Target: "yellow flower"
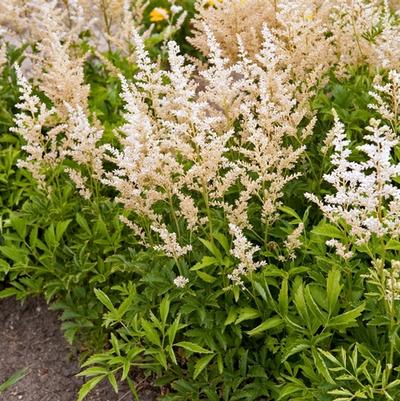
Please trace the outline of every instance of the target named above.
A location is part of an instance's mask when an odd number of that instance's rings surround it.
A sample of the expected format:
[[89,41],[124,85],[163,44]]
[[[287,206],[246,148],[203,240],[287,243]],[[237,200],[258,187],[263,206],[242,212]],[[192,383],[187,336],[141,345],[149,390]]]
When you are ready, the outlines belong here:
[[167,20],[169,16],[167,10],[163,8],[159,7],[155,7],[150,13],[150,21],[153,22],[160,22],[164,20]]
[[304,15],[304,18],[308,21],[312,21],[314,19],[314,15],[313,10],[307,10]]
[[[211,7],[215,6],[215,0],[206,0],[205,3],[206,6]],[[221,0],[217,0],[221,3],[223,1]]]

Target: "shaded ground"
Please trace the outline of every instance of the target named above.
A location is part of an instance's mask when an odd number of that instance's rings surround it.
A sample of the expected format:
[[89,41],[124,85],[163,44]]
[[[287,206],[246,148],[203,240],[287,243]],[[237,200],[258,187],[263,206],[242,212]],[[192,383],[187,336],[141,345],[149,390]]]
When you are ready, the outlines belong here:
[[[45,303],[39,299],[30,299],[23,305],[13,299],[0,300],[0,383],[3,382],[17,370],[28,367],[27,375],[20,381],[5,392],[0,394],[0,401],[75,401],[80,387],[83,382],[81,378],[74,377],[79,370],[78,365],[60,330],[60,324],[56,313],[48,310]],[[90,393],[85,400],[90,401],[133,401],[132,395],[126,390],[117,395],[108,384],[104,383]],[[140,401],[156,401],[156,394],[149,392],[144,392],[140,397]]]

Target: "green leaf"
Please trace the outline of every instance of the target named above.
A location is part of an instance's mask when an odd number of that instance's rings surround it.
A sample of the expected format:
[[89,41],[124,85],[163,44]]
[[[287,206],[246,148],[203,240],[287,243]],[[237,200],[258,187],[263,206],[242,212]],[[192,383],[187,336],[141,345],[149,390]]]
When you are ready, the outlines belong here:
[[201,261],[195,264],[194,266],[189,269],[193,271],[199,270],[205,267],[213,265],[217,263],[218,263],[218,261],[215,257],[205,256],[204,256]]
[[64,221],[57,223],[56,228],[56,238],[57,242],[61,242],[59,241],[61,240],[63,235],[71,222],[71,220],[68,220]]
[[14,385],[22,379],[27,375],[28,369],[24,368],[17,371],[13,374],[6,380],[2,383],[0,385],[0,393],[5,391],[9,388]]
[[132,301],[135,295],[135,292],[130,292],[129,296],[126,298],[124,300],[118,308],[117,313],[119,319],[121,320],[130,308],[132,305]]
[[170,345],[169,344],[166,348],[167,351],[170,357],[170,358],[175,365],[179,364],[178,363],[172,346]]
[[298,214],[297,215],[296,211],[291,208],[287,206],[283,206],[279,207],[279,210],[287,214],[288,215],[293,217],[296,221],[296,223],[301,223],[302,221],[302,220]]
[[104,306],[106,306],[107,309],[112,312],[115,312],[115,308],[112,303],[110,299],[104,292],[99,289],[94,289],[95,295]]
[[215,282],[216,279],[217,278],[212,276],[207,273],[200,271],[196,271],[196,273],[199,277],[200,278],[204,281],[208,283],[212,283]]
[[313,359],[316,367],[319,373],[324,377],[327,382],[331,384],[335,384],[335,382],[332,378],[326,365],[325,362],[321,356],[315,348],[313,348],[312,351]]
[[82,401],[90,391],[106,377],[105,375],[101,375],[93,378],[86,382],[81,388],[79,392],[77,401]]
[[280,388],[278,401],[284,399],[290,395],[300,392],[304,390],[304,387],[297,384],[291,383],[284,385],[282,389],[281,390]]
[[385,248],[389,250],[395,250],[400,251],[400,241],[396,240],[392,238],[386,243],[386,244]]
[[333,355],[329,352],[319,348],[318,351],[323,354],[326,358],[336,365],[338,366],[342,366],[341,365],[338,359]]
[[283,321],[279,316],[275,316],[265,321],[255,328],[247,332],[247,334],[251,336],[259,334],[267,330],[278,327],[283,323]]
[[309,285],[305,287],[304,291],[304,295],[308,309],[311,313],[316,319],[315,321],[313,318],[313,323],[318,323],[318,325],[321,325],[326,324],[327,318],[328,317],[326,313],[321,310],[318,305],[311,292],[310,288],[312,288],[312,285]]
[[219,262],[222,262],[223,258],[221,253],[215,244],[211,242],[201,238],[199,238],[199,239],[212,254],[216,257]]
[[184,342],[179,342],[174,345],[177,346],[178,346],[195,353],[201,353],[210,354],[213,352],[202,347],[197,344],[191,342],[183,341]]
[[238,314],[238,310],[235,308],[231,308],[229,311],[228,315],[224,323],[224,326],[230,325],[230,324],[234,323],[237,318]]
[[352,394],[349,390],[342,388],[344,389],[337,389],[329,391],[328,390],[328,394],[339,396],[352,396]]
[[258,282],[255,282],[253,283],[254,287],[258,293],[262,298],[263,300],[267,302],[267,295],[265,290],[263,286]]
[[224,370],[223,358],[222,358],[221,354],[218,354],[217,359],[218,370],[219,374],[222,374]]
[[44,234],[45,243],[51,248],[55,248],[57,245],[57,241],[56,239],[54,226],[52,223],[46,230]]
[[165,326],[167,319],[169,313],[170,303],[168,296],[165,296],[161,302],[160,305],[160,314],[161,320],[164,326]]
[[109,381],[113,388],[116,394],[118,394],[118,385],[115,377],[113,373],[111,371],[107,376],[108,381]]
[[167,360],[163,350],[161,350],[153,354],[154,357],[166,371],[167,367],[168,368]]
[[229,253],[230,249],[229,241],[227,237],[224,234],[220,233],[214,233],[213,236],[220,244],[222,246],[226,253]]
[[29,236],[29,243],[32,248],[35,248],[38,238],[38,231],[39,227],[38,226],[34,226],[31,230]]
[[305,340],[301,339],[297,339],[293,341],[289,340],[288,340],[284,349],[284,351],[282,357],[282,362],[285,362],[289,357],[309,348],[311,348],[309,344],[302,342]]
[[122,370],[121,381],[125,381],[128,376],[130,370],[131,364],[129,361],[130,360],[125,360],[122,367],[123,368]]
[[260,317],[260,315],[259,311],[253,308],[248,308],[243,308],[239,310],[239,314],[237,319],[234,324],[238,324],[244,321],[249,320],[255,319],[259,317]]
[[179,328],[180,320],[180,315],[178,315],[170,327],[168,328],[167,333],[170,346],[172,346],[175,340],[176,334]]
[[386,387],[386,389],[389,389],[394,388],[400,386],[400,379],[397,379],[389,383]]
[[94,366],[89,368],[88,368],[78,373],[77,376],[86,376],[86,377],[103,375],[107,375],[109,372],[107,368],[100,366]]
[[146,338],[152,343],[160,347],[161,347],[161,341],[159,335],[157,331],[152,325],[151,323],[143,319],[141,321],[143,329],[144,329]]
[[1,253],[6,257],[18,263],[24,263],[26,259],[29,254],[27,250],[24,248],[18,248],[14,246],[0,246],[0,253]]
[[286,278],[284,279],[283,279],[281,287],[278,298],[279,306],[280,313],[283,315],[287,315],[288,311],[288,306],[289,302],[288,295],[288,279]]
[[309,325],[310,325],[310,320],[307,307],[306,304],[304,294],[304,290],[303,283],[301,283],[295,291],[294,300],[295,305],[298,312],[303,321]]
[[91,235],[91,231],[89,226],[86,220],[81,214],[77,213],[76,216],[76,220],[79,226],[85,230],[89,235]]
[[331,238],[335,238],[344,239],[345,237],[343,233],[335,226],[327,223],[320,223],[319,225],[315,227],[312,231],[312,233],[317,235],[330,237]]
[[195,367],[194,373],[193,375],[193,379],[196,379],[200,374],[207,366],[214,357],[216,355],[214,354],[210,355],[207,355],[201,358],[196,362]]
[[340,283],[341,276],[340,272],[335,267],[328,273],[327,284],[327,288],[328,310],[331,315],[336,308],[339,296],[343,287]]
[[353,327],[356,323],[356,318],[359,317],[365,308],[365,302],[355,308],[351,310],[339,315],[332,318],[328,323],[327,327],[335,328],[338,329],[342,329],[350,327]]
[[118,356],[120,356],[120,349],[119,345],[118,340],[114,333],[111,333],[111,337],[110,341],[112,345],[113,349]]
[[235,301],[236,303],[238,302],[240,297],[241,291],[238,285],[234,285],[236,286],[231,287],[232,292],[234,296]]
[[21,239],[25,239],[26,235],[26,229],[27,227],[26,220],[23,219],[15,216],[11,216],[10,220],[12,227],[16,230],[18,234]]

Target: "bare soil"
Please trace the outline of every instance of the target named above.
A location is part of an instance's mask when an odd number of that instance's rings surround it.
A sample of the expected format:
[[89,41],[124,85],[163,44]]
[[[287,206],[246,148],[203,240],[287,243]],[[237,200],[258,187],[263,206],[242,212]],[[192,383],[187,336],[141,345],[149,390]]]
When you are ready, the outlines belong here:
[[[60,322],[56,313],[48,310],[45,302],[40,299],[29,299],[23,305],[14,299],[0,300],[0,383],[2,383],[19,369],[27,368],[27,373],[25,377],[5,392],[0,394],[0,401],[76,401],[79,389],[84,380],[75,376],[79,371],[76,355],[67,344],[60,330]],[[105,382],[93,390],[85,400],[90,401],[133,401],[133,397],[127,389],[122,390],[119,394],[115,393],[109,384]],[[151,390],[146,390],[140,396],[140,401],[155,401],[157,394]]]

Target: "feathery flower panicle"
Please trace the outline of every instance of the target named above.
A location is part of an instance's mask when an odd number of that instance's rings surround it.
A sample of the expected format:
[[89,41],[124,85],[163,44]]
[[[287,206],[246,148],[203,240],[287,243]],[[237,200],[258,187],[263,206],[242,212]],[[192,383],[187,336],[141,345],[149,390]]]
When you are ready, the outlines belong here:
[[255,60],[262,46],[264,39],[261,34],[263,25],[267,25],[279,47],[282,62],[287,66],[296,66],[291,70],[293,80],[299,86],[297,96],[298,100],[306,101],[314,94],[317,86],[323,84],[327,72],[333,68],[340,75],[346,74],[349,66],[356,66],[366,63],[373,67],[395,68],[399,66],[400,55],[399,36],[400,29],[398,10],[396,16],[388,5],[388,1],[374,0],[332,0],[328,1],[312,0],[280,0],[276,1],[260,0],[222,0],[214,3],[212,7],[205,7],[203,1],[197,0],[195,5],[197,12],[193,21],[195,35],[187,39],[204,54],[208,55],[210,51],[207,42],[207,33],[203,26],[212,27],[217,41],[221,44],[222,52],[231,65],[239,59],[240,49],[235,37],[240,36],[249,54],[250,59]]
[[71,180],[75,185],[78,190],[80,195],[85,199],[88,200],[90,199],[92,195],[90,191],[87,187],[87,181],[86,177],[83,177],[80,172],[74,169],[68,168],[67,167],[64,171],[67,173]]
[[175,232],[170,233],[165,226],[161,225],[157,227],[153,225],[151,228],[155,232],[159,234],[162,241],[162,245],[158,245],[154,247],[157,250],[163,251],[167,256],[177,259],[185,255],[192,250],[191,245],[181,246],[177,240],[177,236]]
[[230,279],[236,284],[243,286],[242,276],[245,276],[255,271],[265,265],[266,263],[262,261],[256,262],[254,260],[254,254],[258,252],[261,249],[259,247],[252,244],[244,235],[241,229],[233,224],[229,224],[230,232],[233,238],[233,248],[230,253],[239,261],[238,265],[228,277]]
[[58,33],[54,32],[49,32],[48,36],[41,41],[38,45],[38,53],[32,56],[34,63],[34,73],[35,81],[38,86],[53,103],[57,110],[58,115],[65,120],[68,115],[68,111],[65,105],[68,104],[72,107],[79,107],[87,110],[87,101],[89,93],[89,87],[84,83],[83,62],[83,58],[71,57],[70,50],[70,42],[61,43]]
[[295,259],[295,253],[296,249],[300,248],[302,244],[300,238],[304,230],[304,224],[300,223],[287,238],[284,242],[284,244],[288,253],[289,260],[290,259]]
[[6,28],[7,34],[6,38],[14,45],[20,46],[26,43],[37,43],[47,36],[49,32],[57,32],[60,40],[69,39],[73,41],[78,40],[79,33],[83,30],[82,26],[72,25],[68,23],[68,13],[66,5],[67,2],[62,2],[55,0],[30,0],[26,1],[14,0],[0,3],[0,27]]
[[316,0],[285,0],[283,1],[278,1],[276,18],[277,26],[273,31],[280,44],[280,51],[285,59],[286,66],[294,66],[291,70],[292,79],[299,85],[297,98],[306,103],[315,93],[316,88],[323,84],[326,74],[337,61],[334,39],[329,34],[330,30],[328,18],[330,10],[330,2],[323,2]]
[[[121,126],[116,134],[121,144],[120,148],[106,147],[106,159],[115,165],[114,170],[104,173],[103,182],[114,187],[119,193],[117,200],[126,208],[142,218],[149,219],[153,228],[159,231],[160,223],[171,217],[157,211],[156,205],[164,204],[170,212],[178,218],[183,218],[189,231],[198,230],[205,223],[210,225],[209,214],[199,204],[224,212],[229,222],[240,228],[251,228],[248,213],[250,202],[261,202],[263,224],[273,224],[284,186],[298,175],[291,172],[305,147],[283,146],[286,138],[299,135],[299,126],[307,112],[295,99],[296,86],[290,84],[287,72],[279,67],[274,55],[266,52],[273,47],[266,29],[264,33],[267,43],[258,63],[252,62],[241,44],[241,60],[233,65],[228,65],[212,32],[205,27],[208,34],[208,43],[211,50],[209,67],[201,72],[205,85],[199,90],[193,65],[187,65],[175,42],[168,43],[169,71],[163,71],[151,61],[138,34],[134,35],[138,69],[135,84],[129,83],[121,76],[122,96],[125,103],[125,124]],[[171,232],[167,237],[165,229],[163,233],[165,240],[177,243],[179,232]],[[234,185],[238,186],[237,197],[227,200],[226,194]],[[180,254],[180,251],[171,251],[163,246],[168,255]],[[175,230],[180,225],[174,222]]]
[[345,130],[345,126],[340,120],[338,115],[335,109],[333,109],[334,124],[331,130],[327,134],[324,140],[324,144],[321,149],[323,154],[327,154],[333,144],[333,141],[337,141],[339,137],[341,146],[340,150],[343,150],[343,146],[347,146],[351,143],[346,138],[344,134]]
[[58,151],[57,144],[57,135],[66,127],[62,125],[54,127],[43,134],[45,128],[52,125],[50,122],[56,111],[55,109],[49,109],[40,101],[39,97],[33,94],[33,89],[26,78],[23,75],[19,67],[16,64],[15,68],[17,77],[17,81],[20,89],[20,102],[15,106],[21,111],[15,115],[15,127],[9,129],[18,134],[24,139],[26,144],[21,147],[27,154],[26,160],[19,160],[17,165],[21,168],[25,168],[30,171],[33,176],[37,181],[40,188],[48,190],[45,180],[45,170],[50,166],[54,167],[58,163],[61,156]]
[[385,1],[377,0],[368,1],[362,0],[347,0],[349,1],[339,2],[332,9],[330,22],[331,30],[340,58],[340,63],[341,71],[344,72],[350,64],[354,66],[366,63],[377,68],[399,68],[400,53],[399,42],[400,26],[393,15],[392,12]]
[[340,257],[344,259],[346,261],[352,258],[354,254],[353,253],[353,252],[348,250],[344,244],[339,241],[335,239],[331,239],[327,241],[326,240],[326,245],[335,248],[336,254]]
[[[40,187],[48,192],[49,188],[45,183],[46,172],[58,166],[66,158],[70,158],[77,164],[89,169],[94,178],[101,179],[103,172],[103,149],[97,145],[104,132],[91,126],[86,113],[88,91],[83,83],[83,73],[76,75],[74,68],[66,69],[62,67],[56,67],[56,62],[50,64],[43,80],[43,89],[50,99],[54,100],[54,107],[48,109],[37,96],[32,94],[33,89],[16,65],[17,77],[21,92],[20,102],[17,106],[21,111],[16,115],[14,132],[18,133],[27,143],[21,148],[28,153],[27,159],[19,161],[19,166],[27,168],[38,182]],[[88,199],[90,191],[85,184],[87,178],[78,171],[72,172],[71,168],[66,170],[70,178],[76,185],[81,195]],[[61,105],[62,99],[57,89],[62,81],[59,68],[65,73],[65,82],[70,82],[72,87],[63,87],[65,98],[72,101],[74,106],[65,102]],[[65,53],[60,50],[61,54]]]
[[212,28],[215,38],[220,45],[223,56],[227,58],[227,63],[231,65],[241,59],[241,47],[236,38],[239,36],[250,60],[257,60],[266,42],[266,30],[269,34],[268,43],[274,42],[274,59],[284,68],[291,66],[297,66],[290,70],[291,78],[298,86],[297,97],[304,102],[312,96],[315,88],[325,74],[337,60],[333,40],[329,36],[329,27],[327,23],[327,5],[322,6],[319,1],[290,0],[274,1],[258,0],[222,0],[213,7],[205,8],[200,0],[196,4],[197,13],[194,19],[194,36],[187,39],[204,54],[210,56],[209,37],[208,27]]
[[0,3],[0,27],[7,30],[7,38],[11,40],[13,44],[18,45],[28,42],[37,43],[47,37],[49,33],[57,33],[59,41],[76,43],[81,41],[80,33],[90,31],[90,36],[85,38],[99,51],[105,51],[111,49],[117,49],[128,55],[131,51],[130,37],[134,26],[142,30],[144,23],[144,16],[149,0],[66,0],[62,1],[54,0],[30,0],[26,1],[15,0]]
[[192,21],[193,27],[193,37],[189,37],[188,40],[192,45],[200,50],[207,57],[210,53],[206,32],[204,26],[212,27],[216,40],[221,46],[224,57],[228,57],[231,63],[237,61],[238,57],[238,44],[236,40],[237,35],[240,35],[247,50],[251,56],[255,55],[259,50],[263,40],[261,33],[262,26],[267,22],[269,26],[273,26],[275,20],[273,3],[265,0],[250,0],[245,2],[242,0],[222,0],[213,2],[210,7],[205,6],[204,0],[197,0],[195,4],[196,13]]
[[[78,163],[96,165],[93,171],[100,170],[101,176],[101,160],[91,133],[87,123],[79,126],[76,114],[80,114],[80,121],[87,110],[87,101],[89,93],[89,87],[84,82],[83,59],[75,56],[71,50],[71,40],[76,40],[72,34],[73,30],[69,30],[70,35],[66,35],[67,27],[64,20],[65,13],[56,2],[50,2],[46,5],[41,1],[26,3],[27,10],[32,10],[33,25],[37,25],[35,29],[41,29],[40,33],[35,34],[34,39],[38,40],[36,52],[30,56],[33,67],[30,72],[36,85],[52,102],[52,107],[50,111],[36,96],[32,96],[32,89],[18,67],[17,74],[22,93],[21,98],[24,103],[19,105],[21,112],[16,117],[16,132],[20,134],[27,143],[22,147],[28,154],[27,159],[19,162],[19,166],[28,168],[43,189],[46,171],[53,169],[62,162],[64,158],[70,156]],[[72,172],[70,168],[66,171],[84,197],[88,198],[89,191],[85,186],[85,179],[79,171]],[[43,16],[48,16],[48,25],[44,26]],[[74,6],[71,2],[69,12],[73,13]],[[78,113],[73,113],[71,109],[77,109]]]
[[395,300],[396,301],[400,300],[400,261],[396,260],[391,260],[391,267],[390,271],[385,270],[386,280],[386,299],[393,304]]
[[88,167],[92,173],[95,179],[100,180],[104,172],[102,165],[104,148],[98,146],[98,143],[103,135],[103,131],[94,127],[89,123],[88,116],[80,106],[72,107],[68,104],[65,104],[69,114],[68,123],[68,128],[65,133],[62,143],[62,148],[61,155],[68,156],[79,165]]
[[388,83],[381,85],[382,77],[378,76],[375,78],[373,86],[374,90],[369,92],[375,102],[369,104],[369,108],[377,111],[381,115],[383,119],[389,122],[394,130],[399,129],[400,117],[400,73],[395,70],[390,70],[388,76]]
[[[305,194],[309,199],[317,203],[327,218],[338,225],[344,222],[349,229],[358,244],[368,242],[372,234],[381,237],[388,235],[397,237],[400,233],[400,189],[395,185],[393,180],[400,175],[400,164],[395,164],[392,160],[392,154],[394,147],[398,145],[399,140],[389,126],[383,124],[381,120],[371,119],[369,125],[366,129],[367,133],[364,137],[365,143],[356,148],[365,155],[365,160],[357,162],[351,160],[350,140],[346,137],[343,125],[336,116],[335,121],[335,126],[329,134],[333,149],[331,157],[331,162],[334,167],[330,173],[324,175],[324,179],[335,189],[335,194],[327,195],[321,201],[314,194]],[[336,243],[332,243],[340,253],[344,253]]]

